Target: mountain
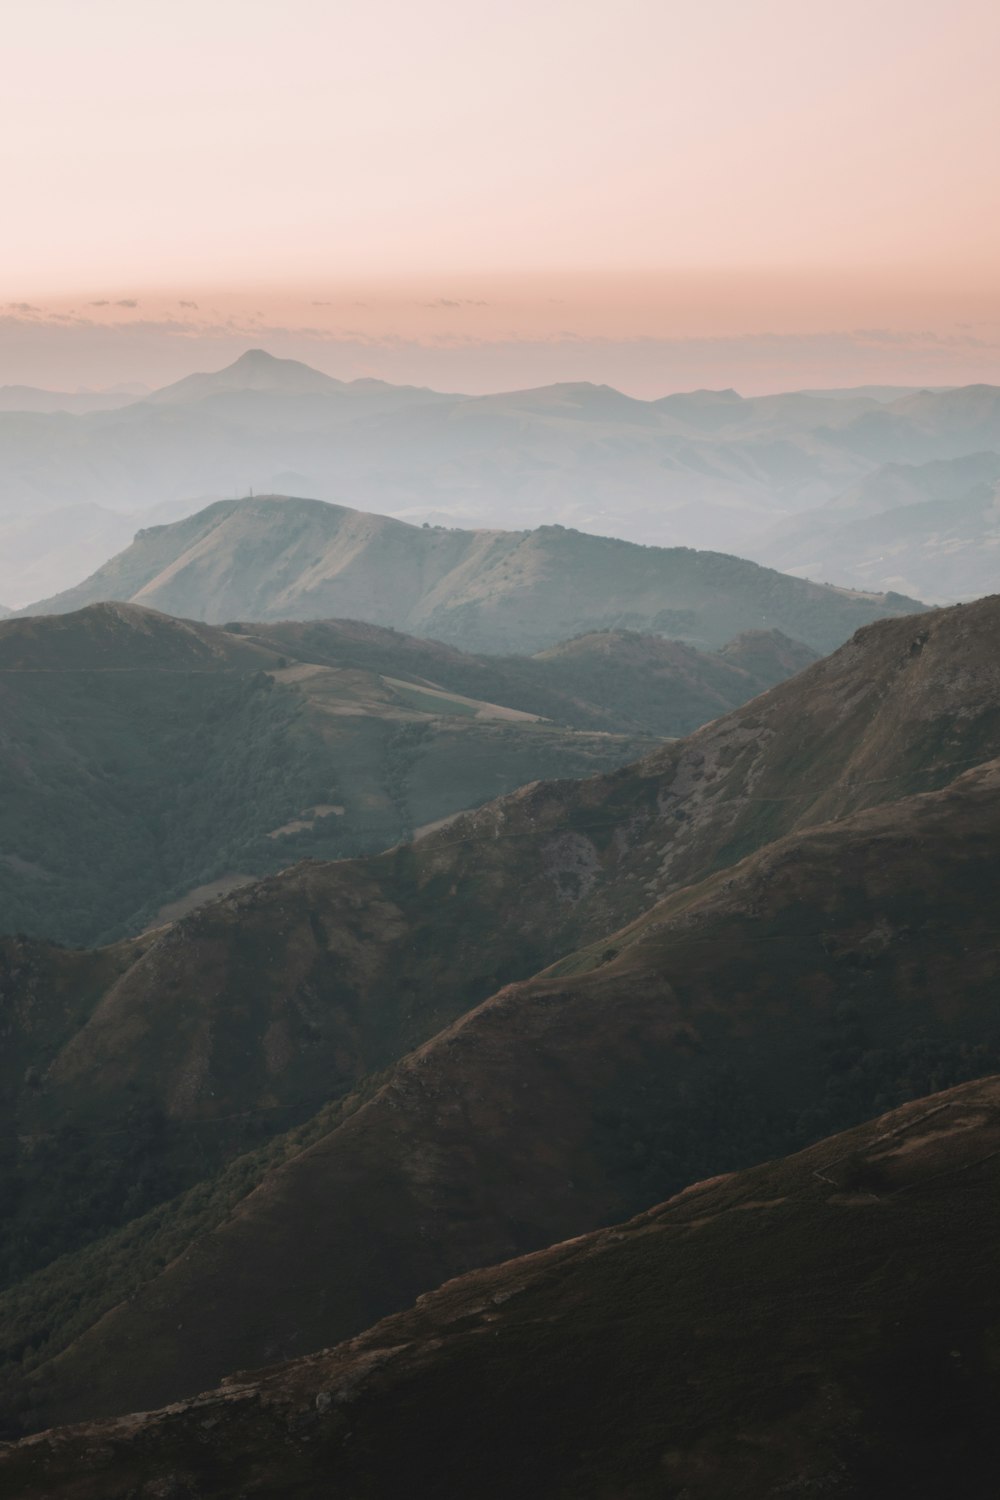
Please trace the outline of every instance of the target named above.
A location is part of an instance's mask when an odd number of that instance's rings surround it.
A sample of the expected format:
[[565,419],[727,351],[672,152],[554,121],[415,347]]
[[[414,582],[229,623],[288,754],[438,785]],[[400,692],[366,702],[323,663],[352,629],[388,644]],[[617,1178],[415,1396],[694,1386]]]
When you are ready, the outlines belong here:
[[85,502],[127,511],[198,495],[288,489],[336,501],[345,496],[364,507],[422,519],[435,512],[479,526],[531,527],[546,519],[648,542],[712,546],[750,534],[776,515],[837,493],[868,467],[864,459],[810,436],[810,424],[837,423],[878,406],[868,397],[848,404],[817,399],[759,409],[753,400],[742,404],[736,428],[717,437],[695,420],[601,386],[578,383],[479,397],[452,395],[371,380],[340,382],[298,363],[252,349],[224,371],[191,376],[118,410],[73,417],[65,413],[0,413],[0,507],[13,516]]
[[446,1276],[611,1221],[695,1178],[787,1150],[895,1101],[998,1068],[993,921],[998,773],[1000,736],[995,657],[998,599],[918,618],[877,622],[830,658],[634,766],[581,782],[542,783],[458,819],[414,844],[363,860],[304,864],[204,907],[167,930],[101,954],[59,954],[42,945],[8,944],[3,956],[9,1031],[12,1202],[6,1253],[13,1281],[0,1312],[17,1400],[35,1423],[169,1400],[241,1365],[297,1353],[355,1332]]
[[140,524],[171,522],[204,507],[204,501],[166,503],[156,507],[143,518],[87,503],[70,505],[56,510],[34,511],[19,516],[0,518],[0,594],[19,608],[76,580],[85,572],[94,570],[130,544]]
[[578,728],[605,729],[677,737],[793,675],[816,660],[816,652],[776,631],[749,631],[736,638],[718,652],[700,652],[684,643],[629,631],[601,631],[579,636],[530,657],[474,656],[438,642],[419,639],[385,627],[340,620],[249,625],[232,623],[226,629],[250,635],[254,641],[298,660],[331,666],[414,676],[461,694],[504,704]]
[[[474,529],[531,530],[544,521],[656,546],[686,546],[746,554],[776,524],[810,512],[843,494],[887,463],[920,463],[1000,448],[999,388],[980,386],[944,391],[880,390],[790,392],[744,399],[735,391],[693,391],[645,402],[583,381],[475,397],[367,380],[341,381],[258,348],[221,371],[190,376],[112,411],[0,410],[0,516],[21,520],[79,505],[127,513],[243,493],[296,493],[391,514],[398,519]],[[53,536],[52,594],[79,581]]]
[[20,412],[43,413],[62,412],[78,414],[114,410],[129,404],[136,399],[138,393],[121,391],[58,392],[21,385],[0,385],[0,412]]
[[638,1500],[667,1493],[702,1500],[830,1493],[865,1499],[898,1494],[922,1500],[948,1494],[983,1500],[994,1493],[1000,1447],[994,1415],[1000,1388],[993,1351],[1000,1329],[993,1250],[1000,1230],[1000,1081],[992,1077],[909,1104],[788,1158],[698,1183],[633,1219],[450,1282],[347,1343],[293,1363],[236,1377],[194,1401],[108,1423],[46,1433],[0,1451],[0,1473],[10,1500],[126,1500],[144,1492],[219,1500],[272,1495],[308,1500],[335,1492],[385,1500],[405,1493],[471,1495],[490,1500],[575,1494],[598,1500]]
[[909,614],[923,606],[904,597],[855,594],[787,577],[725,554],[650,548],[548,526],[527,533],[477,532],[413,526],[388,518],[309,500],[270,496],[218,503],[176,524],[139,531],[132,545],[76,588],[32,606],[32,613],[64,613],[104,599],[121,599],[182,616],[215,622],[349,617],[442,640],[472,651],[533,653],[578,634],[609,628],[637,630],[686,640],[699,648],[718,648],[747,629],[777,629],[819,652],[830,650],[860,625],[884,615]]
[[820,397],[827,399],[853,400],[859,397],[872,399],[882,404],[890,403],[904,397],[914,395],[920,391],[929,389],[935,393],[954,389],[950,387],[892,386],[890,385],[865,385],[853,387],[836,387],[805,389],[798,394]]
[[[700,1178],[785,1153],[885,1106],[1000,1067],[1000,1036],[995,1007],[1000,958],[991,942],[1000,812],[1000,763],[994,762],[945,788],[793,836],[655,906],[641,920],[524,983],[506,987],[394,1066],[374,1093],[327,1122],[327,1130],[266,1170],[258,1187],[158,1271],[149,1265],[145,1281],[35,1373],[41,1421],[81,1420],[190,1396],[234,1370],[301,1355],[353,1334],[450,1276],[516,1256],[626,1216]],[[87,1297],[108,1271],[89,1257]],[[74,1070],[95,1064],[91,1048],[75,1048]],[[61,1297],[77,1309],[73,1286],[62,1280]]]
[[298,361],[276,358],[259,349],[249,350],[230,366],[216,373],[196,373],[151,393],[146,399],[151,405],[179,405],[236,392],[280,392],[292,395],[329,394],[346,390],[345,382],[334,379]]
[[971,598],[994,591],[1000,582],[1000,528],[997,495],[1000,482],[1000,454],[989,452],[920,464],[888,464],[819,509],[776,526],[749,545],[750,555],[796,574],[821,577],[847,587],[920,591],[922,597],[944,602],[958,598]]
[[[0,695],[4,725],[0,740],[0,928],[75,942],[96,942],[174,915],[190,903],[307,856],[341,857],[385,848],[440,820],[540,776],[581,775],[626,762],[656,744],[658,731],[640,728],[635,718],[687,728],[762,690],[763,678],[692,652],[686,670],[640,685],[641,668],[617,671],[605,704],[600,676],[577,671],[560,687],[558,668],[527,686],[475,659],[385,632],[376,663],[372,651],[299,655],[288,629],[268,641],[174,618],[130,605],[100,604],[66,615],[18,618],[0,624]],[[427,679],[436,657],[450,657],[453,670]],[[628,700],[636,711],[628,721],[618,705]],[[473,691],[479,686],[497,694],[486,702]],[[592,690],[593,703],[575,695],[581,686]],[[328,645],[338,629],[319,625]]]

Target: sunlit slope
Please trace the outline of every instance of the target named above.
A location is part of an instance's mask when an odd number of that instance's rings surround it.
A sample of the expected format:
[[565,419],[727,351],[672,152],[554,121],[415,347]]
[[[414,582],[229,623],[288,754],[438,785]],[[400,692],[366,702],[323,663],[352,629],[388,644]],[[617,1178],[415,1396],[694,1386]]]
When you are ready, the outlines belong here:
[[913,613],[923,606],[905,597],[854,594],[780,574],[723,553],[648,547],[546,525],[530,532],[469,531],[413,526],[382,516],[307,500],[272,496],[218,503],[187,519],[139,533],[131,546],[74,589],[32,606],[33,613],[63,613],[100,600],[120,599],[189,618],[212,621],[353,618],[443,640],[465,650],[533,653],[577,634],[608,628],[646,631],[716,649],[748,629],[776,629],[820,652],[830,651],[860,626],[880,617]]

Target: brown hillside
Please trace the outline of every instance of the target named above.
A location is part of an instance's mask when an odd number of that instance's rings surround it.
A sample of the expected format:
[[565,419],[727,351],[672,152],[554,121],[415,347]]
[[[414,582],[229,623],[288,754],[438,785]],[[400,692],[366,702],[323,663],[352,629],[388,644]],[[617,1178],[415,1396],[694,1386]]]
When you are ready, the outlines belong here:
[[312,1145],[274,1169],[234,1212],[35,1375],[36,1422],[104,1415],[188,1395],[237,1367],[298,1355],[353,1333],[450,1275],[523,1252],[625,1215],[698,1177],[785,1151],[893,1102],[996,1068],[1000,1060],[994,903],[1000,842],[1000,761],[942,790],[788,837],[732,870],[672,896],[631,927],[524,984],[507,987],[397,1065],[379,1091]]
[[257,1496],[317,1500],[335,1493],[376,1500],[409,1494],[640,1500],[683,1495],[688,1500],[763,1500],[820,1493],[875,1500],[894,1495],[992,1500],[1000,1457],[998,1429],[1000,1308],[994,1264],[1000,1225],[1000,1084],[994,1077],[909,1105],[791,1158],[698,1184],[632,1221],[451,1282],[351,1342],[288,1366],[236,1378],[217,1391],[164,1411],[44,1434],[0,1453],[0,1474],[11,1500],[121,1500],[155,1494],[209,1500]]
[[[1000,600],[988,600],[914,621],[883,622],[790,682],[632,768],[587,781],[537,784],[383,856],[324,865],[307,863],[212,903],[121,956],[122,970],[103,980],[72,1027],[40,1030],[31,1079],[13,1077],[11,1111],[19,1124],[6,1241],[16,1248],[16,1277],[86,1242],[234,1163],[220,1193],[207,1187],[197,1211],[160,1208],[116,1261],[67,1272],[77,1289],[70,1300],[47,1282],[10,1288],[19,1310],[10,1314],[8,1353],[36,1362],[116,1300],[116,1287],[139,1285],[155,1272],[153,1244],[168,1258],[218,1220],[276,1163],[332,1127],[324,1114],[300,1138],[283,1135],[378,1074],[498,990],[590,945],[616,946],[606,935],[643,917],[656,901],[790,832],[945,783],[968,764],[1000,755],[996,645]],[[38,994],[34,1004],[60,1012],[74,989],[74,955],[67,955],[59,981]],[[3,996],[6,1008],[23,1005],[22,979],[16,975]]]

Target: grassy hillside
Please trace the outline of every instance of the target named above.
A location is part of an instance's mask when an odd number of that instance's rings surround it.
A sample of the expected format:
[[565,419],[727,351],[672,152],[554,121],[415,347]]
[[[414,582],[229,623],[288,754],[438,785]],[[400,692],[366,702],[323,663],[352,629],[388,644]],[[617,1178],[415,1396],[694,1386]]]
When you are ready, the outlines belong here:
[[[650,735],[618,721],[613,706],[583,708],[575,717],[606,732],[590,733],[532,718],[531,714],[388,676],[392,667],[412,679],[404,652],[383,651],[380,671],[300,664],[287,640],[276,647],[130,606],[104,605],[67,615],[8,621],[0,629],[0,928],[79,943],[106,940],[153,921],[162,907],[208,884],[265,874],[304,856],[339,857],[391,846],[420,828],[540,776],[581,775],[632,759],[654,743]],[[758,690],[757,680],[730,672],[728,682],[738,701]],[[669,720],[670,683],[654,700]],[[686,704],[672,717],[686,728]]]
[[131,546],[75,588],[32,607],[35,613],[65,612],[114,598],[213,623],[349,617],[438,639],[466,650],[524,654],[541,651],[575,635],[611,628],[648,632],[712,650],[750,629],[778,630],[818,652],[830,651],[860,626],[881,617],[913,613],[923,606],[902,596],[855,594],[792,578],[726,554],[642,546],[547,525],[528,532],[470,531],[413,525],[316,501],[270,496],[219,503],[174,524],[140,531]]
[[437,642],[418,639],[394,630],[353,621],[320,621],[266,625],[228,625],[227,629],[298,660],[423,679],[460,694],[504,704],[578,728],[624,730],[668,737],[682,735],[807,667],[817,654],[775,631],[746,632],[717,652],[701,652],[683,643],[629,631],[599,631],[574,638],[533,657],[472,655]]
[[304,1353],[356,1332],[452,1274],[519,1254],[636,1211],[696,1179],[781,1154],[896,1103],[1000,1068],[1000,1035],[995,1008],[1000,959],[991,941],[999,827],[1000,762],[946,788],[783,840],[726,874],[675,894],[634,925],[523,984],[505,988],[395,1066],[376,1093],[331,1120],[320,1136],[267,1163],[260,1188],[236,1206],[217,1189],[216,1210],[226,1214],[160,1271],[156,1252],[178,1233],[171,1217],[133,1230],[132,1252],[145,1262],[145,1283],[59,1355],[52,1301],[98,1316],[122,1287],[122,1244],[60,1266],[7,1299],[4,1324],[34,1346],[53,1332],[52,1360],[36,1372],[41,1419],[75,1420],[187,1396],[234,1369]]
[[1000,1086],[994,1077],[910,1104],[786,1159],[699,1183],[626,1223],[451,1282],[356,1339],[292,1364],[240,1376],[195,1402],[113,1423],[48,1434],[0,1453],[5,1492],[18,1500],[128,1500],[144,1486],[174,1484],[205,1500],[274,1496],[312,1500],[335,1491],[380,1500],[408,1492],[476,1495],[484,1500],[578,1495],[595,1500],[649,1500],[669,1493],[702,1500],[830,1493],[870,1500],[896,1494],[927,1500],[946,1494],[986,1500],[994,1493],[1000,1446],[994,1414],[1000,1390],[995,1352],[1000,1323],[993,1252],[999,1232]]

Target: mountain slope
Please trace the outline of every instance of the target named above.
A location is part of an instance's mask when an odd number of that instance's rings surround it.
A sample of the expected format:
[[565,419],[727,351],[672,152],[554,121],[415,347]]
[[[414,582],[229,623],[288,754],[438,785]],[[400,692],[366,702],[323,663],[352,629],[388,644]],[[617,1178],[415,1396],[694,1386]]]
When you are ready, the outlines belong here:
[[79,414],[116,409],[129,404],[137,399],[136,393],[112,391],[62,392],[21,385],[0,385],[0,412],[29,412],[40,413],[63,412]]
[[[69,1214],[58,1196],[46,1207],[78,1236],[87,1232],[89,1196],[107,1176],[100,1141],[121,1138],[136,1097],[156,1116],[158,1133],[146,1137],[145,1207],[276,1131],[324,1101],[341,1097],[367,1074],[385,1067],[494,992],[641,916],[658,900],[788,833],[948,782],[962,768],[1000,754],[1000,710],[995,647],[1000,601],[990,600],[915,620],[884,621],[805,673],[637,765],[603,777],[534,785],[383,856],[324,865],[309,862],[208,905],[161,934],[102,995],[93,1017],[61,1048],[32,1060],[44,1089],[22,1085],[15,1101],[26,1141],[75,1121],[87,1125],[72,1155],[80,1213]],[[29,1151],[17,1166],[37,1193],[39,1180]],[[12,980],[9,1004],[20,1004],[20,983]],[[41,1212],[29,1193],[24,1212]],[[287,773],[276,782],[287,796]]]
[[391,519],[316,502],[272,496],[211,506],[194,517],[138,533],[133,545],[73,590],[32,607],[35,613],[63,613],[103,599],[122,599],[186,617],[211,620],[349,617],[429,636],[473,650],[534,652],[568,637],[605,628],[639,629],[688,641],[699,647],[718,647],[747,629],[777,629],[820,652],[831,649],[859,626],[881,616],[911,613],[922,606],[902,597],[857,595],[794,579],[723,554],[648,548],[548,526],[529,533],[472,532],[412,527]]
[[[349,1092],[507,985],[592,944],[611,972],[621,942],[609,934],[647,914],[656,902],[790,833],[949,782],[962,767],[1000,754],[1000,710],[995,647],[1000,601],[990,600],[912,620],[879,622],[830,658],[687,739],[611,776],[530,787],[388,855],[330,865],[306,864],[206,907],[134,952],[128,969],[106,985],[75,1033],[33,1058],[34,1083],[19,1086],[13,1105],[25,1142],[82,1125],[67,1159],[83,1209],[108,1177],[104,1142],[127,1138],[129,1111],[140,1097],[157,1127],[143,1136],[146,1206],[220,1167],[330,1101],[338,1113]],[[67,1266],[11,1292],[28,1321],[30,1347],[61,1340],[68,1305],[84,1320],[125,1280],[133,1289],[153,1274],[160,1245],[172,1256],[235,1205],[266,1169],[308,1143],[299,1138],[243,1167],[177,1219],[157,1213],[130,1243],[86,1253],[80,1272]],[[956,1041],[963,1066],[982,1067],[986,1033]],[[16,1169],[27,1173],[26,1208],[37,1215],[39,1180],[29,1155]],[[8,1004],[22,1005],[23,980],[9,981]],[[333,1117],[322,1116],[315,1128],[329,1134]],[[35,1004],[62,1003],[43,989]],[[738,974],[752,974],[752,947]],[[620,1130],[619,1104],[607,1128]],[[554,1213],[566,1200],[550,1192]],[[849,959],[840,976],[858,972]]]
[[453,1281],[348,1343],[296,1363],[235,1378],[194,1402],[108,1424],[52,1432],[0,1451],[0,1471],[10,1500],[127,1500],[144,1490],[226,1500],[259,1495],[317,1500],[332,1490],[379,1500],[408,1492],[490,1497],[584,1495],[594,1500],[645,1500],[668,1493],[704,1500],[832,1493],[868,1499],[894,1494],[929,1500],[944,1493],[985,1500],[993,1494],[1000,1449],[994,1412],[1000,1389],[994,1349],[1000,1323],[993,1251],[1000,1228],[1000,1084],[993,1078],[910,1104],[790,1158],[697,1184],[631,1221]]
[[716,653],[700,652],[680,642],[626,631],[592,632],[530,657],[475,656],[445,645],[353,620],[227,626],[280,653],[319,664],[411,676],[461,693],[498,702],[580,728],[626,730],[677,737],[807,667],[817,654],[776,631],[745,632]]
[[[0,928],[80,942],[138,930],[164,906],[203,886],[238,884],[307,855],[334,857],[384,848],[431,824],[539,776],[585,774],[630,760],[656,743],[629,723],[623,736],[613,707],[575,705],[570,694],[549,690],[550,705],[600,732],[590,733],[539,719],[530,711],[441,690],[411,672],[406,650],[387,641],[378,670],[299,662],[288,639],[274,645],[129,605],[101,604],[68,615],[18,618],[0,625],[0,693],[4,722],[0,737]],[[718,663],[731,693],[744,700],[758,690],[759,680]],[[652,697],[669,718],[673,681]],[[673,716],[686,728],[691,704],[678,704]],[[702,719],[717,709],[701,694]],[[490,683],[502,693],[508,684],[494,674]]]
[[[474,1008],[391,1070],[379,1091],[330,1119],[328,1129],[265,1171],[259,1187],[157,1272],[155,1227],[145,1274],[114,1311],[106,1312],[122,1269],[123,1243],[42,1276],[34,1305],[15,1292],[5,1313],[8,1330],[34,1346],[52,1337],[54,1358],[34,1376],[35,1422],[72,1420],[188,1395],[236,1367],[300,1354],[353,1333],[450,1274],[524,1252],[628,1213],[694,1178],[784,1152],[895,1101],[998,1068],[1000,1049],[995,1003],[1000,957],[992,941],[1000,827],[1000,762],[993,762],[943,789],[780,840],[731,871],[675,893],[630,926]],[[79,1087],[115,1014],[105,1002],[48,1071],[53,1089]],[[60,1355],[51,1299],[101,1317]]]
[[834,500],[808,514],[787,520],[753,541],[749,553],[770,565],[854,587],[918,591],[923,598],[946,601],[994,592],[1000,584],[1000,530],[996,493],[1000,480],[1000,454],[978,452],[964,457],[927,463],[886,465]]
[[[161,990],[157,963],[104,1008],[128,1018],[119,1050],[123,1063],[134,1051],[132,1028],[171,1024],[170,988],[201,995],[207,954],[211,952],[218,1035],[226,1035],[225,1010],[246,994],[242,954],[256,949],[253,993],[280,1007],[293,997],[303,965],[324,964],[331,945],[347,943],[356,910],[372,913],[373,928],[351,969],[333,987],[319,968],[310,986],[329,998],[358,984],[351,1006],[364,1011],[375,983],[409,989],[417,1013],[429,1002],[450,1007],[456,983],[467,1005],[483,999],[506,977],[522,976],[641,916],[655,901],[787,834],[918,792],[943,787],[962,770],[1000,754],[1000,689],[995,656],[1000,600],[991,599],[909,620],[881,622],[799,676],[632,766],[589,780],[536,783],[383,856],[325,865],[310,863],[203,909],[161,939],[171,985]],[[257,1102],[253,1094],[230,1093],[235,1076],[224,1085],[221,1076],[186,1097],[184,1109],[209,1112]],[[186,1044],[160,1040],[154,1089],[169,1099],[173,1072],[188,1074]],[[93,1076],[114,1076],[115,1029],[104,1028],[96,1040],[104,1060]],[[383,910],[392,913],[381,940],[375,936]]]

